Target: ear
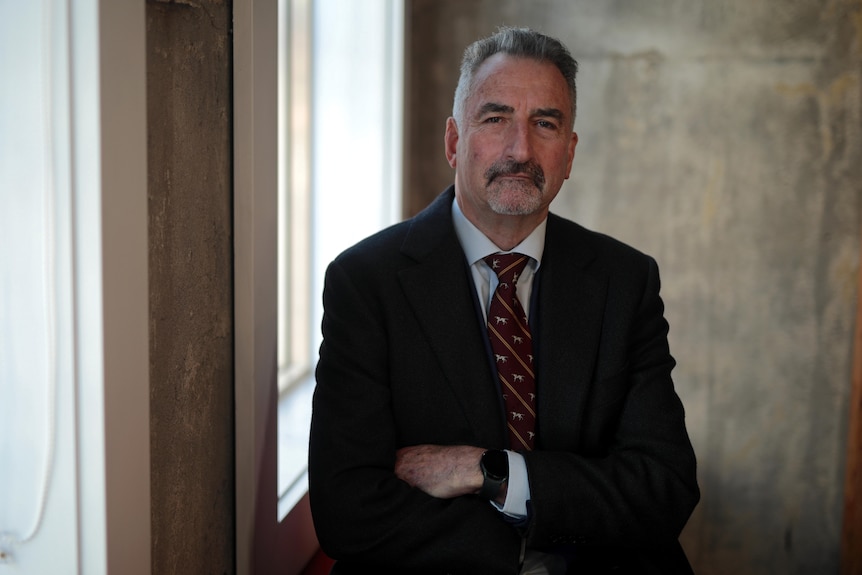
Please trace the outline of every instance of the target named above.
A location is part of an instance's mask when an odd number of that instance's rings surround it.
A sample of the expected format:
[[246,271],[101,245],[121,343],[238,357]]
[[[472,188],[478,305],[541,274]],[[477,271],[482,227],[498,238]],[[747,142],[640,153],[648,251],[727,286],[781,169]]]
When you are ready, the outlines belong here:
[[450,167],[456,168],[457,162],[457,144],[459,137],[457,123],[453,117],[449,117],[446,122],[445,137],[444,135],[445,145],[445,154]]
[[578,141],[578,137],[577,133],[573,131],[569,144],[567,152],[568,158],[566,173],[566,179],[568,179],[573,165],[573,161],[575,156],[575,151]]

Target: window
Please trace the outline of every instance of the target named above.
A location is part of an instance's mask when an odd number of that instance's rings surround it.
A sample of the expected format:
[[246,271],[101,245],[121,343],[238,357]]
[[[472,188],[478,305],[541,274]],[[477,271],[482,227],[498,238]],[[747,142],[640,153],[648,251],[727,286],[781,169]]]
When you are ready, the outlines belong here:
[[[48,496],[69,506],[75,499],[74,459],[62,456],[74,451],[74,443],[63,438],[74,438],[72,357],[65,351],[72,336],[70,222],[69,126],[67,68],[60,55],[67,44],[64,12],[50,2],[5,3],[0,10],[0,54],[19,54],[16,58],[4,58],[0,67],[3,83],[16,89],[0,89],[0,399],[0,461],[4,461],[0,478],[0,565],[13,562],[33,571],[54,571],[77,562],[75,513],[63,516],[47,513]],[[64,536],[47,542],[44,533],[52,528]],[[46,550],[44,559],[35,555],[39,548]]]
[[310,395],[312,390],[311,315],[312,302],[310,277],[311,269],[311,133],[311,0],[280,0],[279,11],[278,54],[278,211],[278,390],[279,394],[278,453],[279,518],[292,508],[305,491],[304,474],[307,456],[307,430],[310,423]]
[[279,84],[279,373],[279,517],[283,516],[306,491],[305,472],[314,365],[320,343],[321,295],[326,266],[342,249],[400,219],[402,106],[403,0],[314,0],[281,0]]
[[311,356],[309,335],[311,296],[309,281],[311,250],[310,128],[311,112],[311,59],[310,0],[281,0],[279,25],[278,136],[279,155],[278,170],[278,244],[279,248],[278,267],[278,380],[279,392],[283,393],[308,376],[311,369]]
[[106,3],[93,0],[40,0],[27,2],[0,2],[0,213],[0,505],[0,573],[9,562],[9,572],[66,573],[150,572],[149,413],[146,181],[145,18],[143,3]]

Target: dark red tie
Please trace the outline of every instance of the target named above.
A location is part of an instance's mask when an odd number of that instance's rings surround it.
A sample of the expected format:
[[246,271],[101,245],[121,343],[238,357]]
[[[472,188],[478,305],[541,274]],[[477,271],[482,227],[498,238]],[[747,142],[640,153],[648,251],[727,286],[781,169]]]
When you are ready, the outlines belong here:
[[512,449],[517,450],[532,450],[534,445],[536,415],[535,410],[536,391],[533,358],[532,340],[527,319],[516,292],[516,284],[529,258],[521,253],[488,255],[484,260],[498,276],[499,282],[490,304],[487,322],[489,336],[502,388]]

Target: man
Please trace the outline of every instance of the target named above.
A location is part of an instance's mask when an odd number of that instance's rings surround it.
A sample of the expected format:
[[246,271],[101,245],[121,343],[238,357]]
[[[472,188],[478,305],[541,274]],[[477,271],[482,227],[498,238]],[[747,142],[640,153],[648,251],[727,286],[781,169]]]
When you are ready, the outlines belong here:
[[329,267],[325,283],[323,333],[314,402],[309,461],[310,496],[316,529],[323,549],[337,560],[335,572],[428,573],[690,573],[677,538],[699,498],[693,453],[670,374],[672,366],[655,261],[631,248],[549,213],[549,205],[570,173],[575,153],[576,63],[560,42],[530,30],[505,28],[467,48],[445,137],[445,155],[455,171],[455,183],[415,218],[380,232],[344,252]]

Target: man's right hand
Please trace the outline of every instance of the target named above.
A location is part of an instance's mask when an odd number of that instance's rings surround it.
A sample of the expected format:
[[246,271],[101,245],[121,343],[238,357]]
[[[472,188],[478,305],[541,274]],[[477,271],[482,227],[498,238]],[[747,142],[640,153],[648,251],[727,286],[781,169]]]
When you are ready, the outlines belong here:
[[400,479],[434,497],[446,499],[476,493],[482,488],[483,476],[479,464],[484,448],[465,446],[417,445],[399,449],[396,454],[395,473]]

